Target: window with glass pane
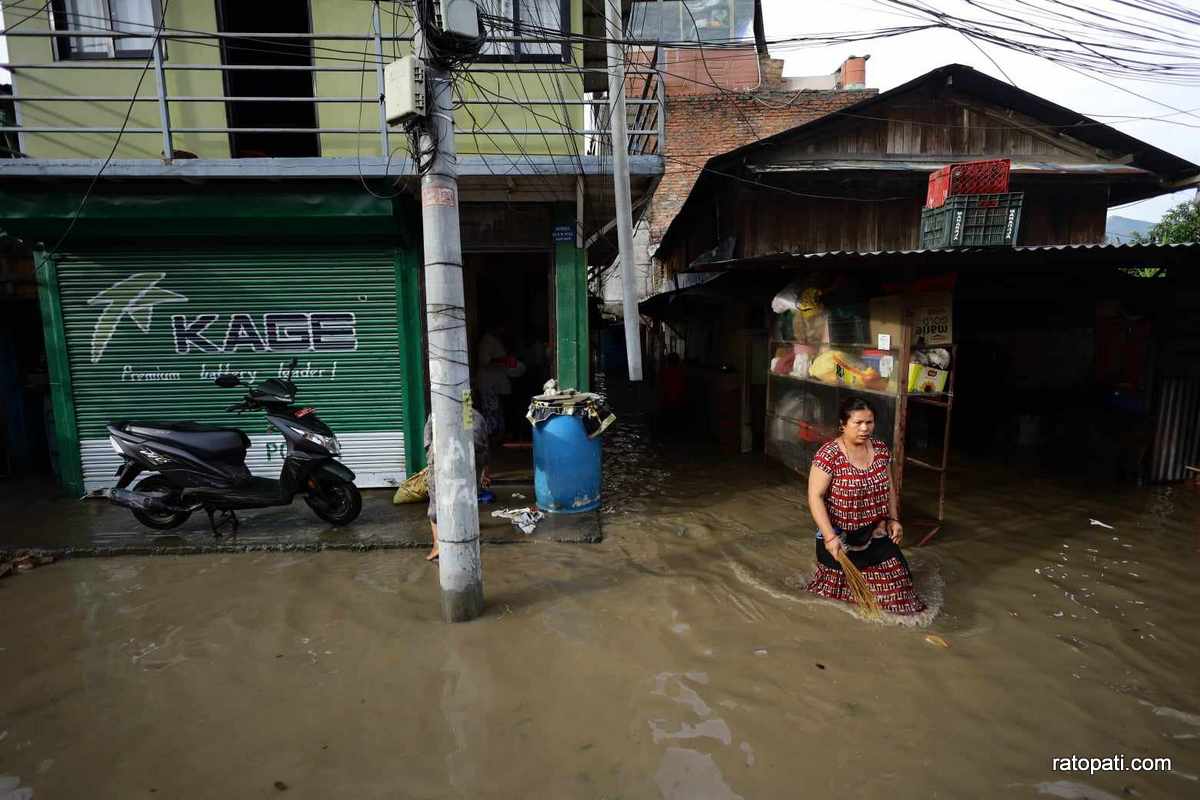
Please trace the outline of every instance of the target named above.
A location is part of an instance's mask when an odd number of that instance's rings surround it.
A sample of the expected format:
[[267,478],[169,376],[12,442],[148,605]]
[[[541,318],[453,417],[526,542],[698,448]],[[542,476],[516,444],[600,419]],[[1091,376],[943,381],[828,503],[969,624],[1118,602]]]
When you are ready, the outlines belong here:
[[520,17],[518,21],[518,27],[521,36],[539,38],[545,37],[544,41],[520,42],[521,53],[531,55],[561,55],[563,51],[563,43],[562,39],[564,11],[562,0],[521,0],[520,5]]
[[718,44],[753,43],[754,0],[665,0],[665,2],[634,2],[628,25],[631,38],[682,44],[696,42]]
[[[561,61],[567,59],[569,50],[563,36],[568,32],[569,12],[569,0],[482,0],[481,5],[486,16],[485,25],[490,35],[481,52],[485,60]],[[495,38],[504,39],[522,38],[527,41],[496,41]]]
[[127,38],[80,36],[58,40],[58,57],[63,59],[146,58],[150,53],[160,11],[159,0],[53,0],[52,7],[55,30],[87,31],[146,34]]

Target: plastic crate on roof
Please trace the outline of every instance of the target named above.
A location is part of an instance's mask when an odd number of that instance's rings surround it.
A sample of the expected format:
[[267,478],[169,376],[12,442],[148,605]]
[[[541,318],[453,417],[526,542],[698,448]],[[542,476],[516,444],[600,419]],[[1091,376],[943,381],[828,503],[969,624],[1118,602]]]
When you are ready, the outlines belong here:
[[1023,202],[1023,192],[1011,193],[951,196],[941,208],[922,209],[921,228],[921,247],[931,249],[958,247],[1016,245]]
[[1011,159],[996,159],[952,164],[935,171],[929,176],[926,208],[940,208],[949,196],[1008,193]]

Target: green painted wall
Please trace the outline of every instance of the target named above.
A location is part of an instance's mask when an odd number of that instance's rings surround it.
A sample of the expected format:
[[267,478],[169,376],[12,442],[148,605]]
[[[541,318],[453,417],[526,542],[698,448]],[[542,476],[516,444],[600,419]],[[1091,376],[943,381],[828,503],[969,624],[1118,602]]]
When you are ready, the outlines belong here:
[[[582,391],[590,391],[590,353],[586,265],[585,252],[572,241],[555,243],[555,286],[557,377],[560,388],[572,388]],[[556,227],[575,226],[574,207],[560,206],[556,213]]]
[[[111,61],[58,62],[81,65],[76,69],[16,70],[13,79],[16,93],[21,96],[100,95],[130,97],[138,85],[143,59]],[[23,127],[120,127],[129,105],[127,100],[100,102],[44,102],[20,104]],[[35,158],[105,158],[111,149],[117,134],[69,134],[22,134],[23,150]],[[128,128],[155,128],[154,134],[125,133],[114,158],[160,158],[163,140],[157,131],[160,118],[157,102],[138,102],[129,121]],[[174,28],[203,31],[217,30],[215,1],[173,0],[168,7],[167,25]],[[179,96],[223,96],[220,71],[178,71],[168,73],[168,91]],[[172,108],[172,125],[180,127],[225,126],[224,103],[180,104]],[[7,39],[11,63],[55,64],[55,54],[48,38],[24,37]],[[225,158],[230,154],[226,134],[177,134],[173,147],[208,158]],[[203,64],[220,62],[215,41],[197,42],[170,40],[167,46],[167,59],[174,63]],[[153,66],[146,72],[138,97],[157,98]],[[22,31],[49,30],[49,13],[34,16],[22,25]],[[139,67],[135,69],[106,69],[111,64]]]
[[[133,95],[141,69],[111,69],[112,64],[140,67],[144,62],[139,60],[67,62],[81,66],[69,69],[21,69],[13,76],[18,96]],[[321,155],[327,157],[377,156],[380,152],[377,103],[317,105],[320,127],[370,128],[370,134],[322,134]],[[475,75],[483,93],[460,80],[466,92],[489,100],[501,96],[519,100],[557,98],[582,99],[582,77],[554,73],[554,65],[544,65],[537,74]],[[27,127],[120,127],[129,103],[123,100],[91,103],[54,101],[22,104],[22,124]],[[560,129],[567,119],[576,130],[583,128],[583,107],[542,106],[528,107],[473,108],[479,127],[491,129]],[[539,134],[515,137],[497,133],[458,136],[459,153],[572,153],[583,146],[581,139]],[[24,152],[35,158],[105,158],[117,134],[30,134],[22,135]],[[310,0],[314,32],[365,34],[371,32],[371,3],[360,0]],[[116,159],[160,158],[162,147],[158,102],[138,102],[127,127],[156,129],[154,133],[125,133],[115,155]],[[373,97],[378,93],[375,73],[333,72],[313,75],[317,97]],[[216,0],[174,0],[167,8],[167,27],[197,31],[216,31]],[[168,92],[178,96],[224,96],[220,71],[168,71]],[[225,127],[225,103],[173,103],[171,111],[172,127]],[[352,66],[363,61],[364,45],[369,64],[374,60],[374,42],[321,41],[317,65]],[[228,136],[223,133],[176,133],[173,146],[205,158],[229,158]],[[170,41],[167,47],[168,64],[219,64],[216,41]],[[56,58],[47,38],[9,38],[10,60],[15,63],[52,64]],[[406,21],[383,9],[383,31],[406,33]],[[138,97],[157,98],[153,67],[143,79]],[[22,31],[49,30],[49,16],[43,13],[22,24]],[[572,31],[582,31],[583,0],[571,0]],[[397,159],[405,158],[403,132],[395,132],[390,145]],[[384,43],[385,60],[407,52],[407,45]],[[467,111],[459,110],[455,120],[460,129],[475,126]],[[582,63],[582,45],[575,47],[574,64]]]
[[[473,73],[471,79],[458,80],[465,97],[493,101],[501,98],[542,100],[556,98],[583,99],[581,76],[555,74],[554,65],[541,65],[539,73]],[[462,130],[473,127],[497,131],[531,129],[560,130],[567,120],[576,131],[583,128],[583,107],[538,106],[527,109],[498,105],[494,109],[474,106],[456,111],[456,126]],[[328,157],[351,157],[360,154],[378,156],[381,152],[378,125],[378,105],[368,103],[360,106],[352,104],[325,104],[318,107],[321,127],[370,128],[373,132],[361,134],[322,134],[321,154]],[[500,133],[457,136],[458,153],[465,155],[480,153],[573,153],[573,147],[582,147],[582,141],[559,136],[526,135],[515,137]],[[359,34],[371,32],[371,3],[355,0],[312,0],[314,29],[320,32]],[[319,96],[372,97],[378,92],[376,74],[344,73],[318,73],[317,88]],[[325,43],[351,53],[328,53],[316,62],[323,66],[346,65],[362,61],[364,42]],[[384,8],[380,17],[385,34],[411,35],[411,28],[403,15],[392,15]],[[571,30],[583,31],[583,0],[571,0]],[[389,145],[398,161],[406,157],[404,132],[394,131]],[[408,43],[384,43],[385,60],[408,54]],[[583,63],[582,45],[576,47],[573,58],[575,64]],[[365,43],[368,60],[374,57],[374,42]],[[470,86],[473,80],[480,88]]]
[[54,426],[55,449],[58,455],[56,467],[60,483],[74,495],[81,496],[84,490],[79,445],[79,439],[69,363],[69,353],[58,283],[57,265],[53,257],[39,251],[35,255],[37,280],[49,374]]
[[422,300],[420,252],[409,249],[398,251],[395,266],[397,317],[400,345],[404,418],[404,434],[406,445],[406,469],[410,476],[426,466],[423,438],[424,422],[427,416],[425,361],[424,349],[422,345],[425,325]]

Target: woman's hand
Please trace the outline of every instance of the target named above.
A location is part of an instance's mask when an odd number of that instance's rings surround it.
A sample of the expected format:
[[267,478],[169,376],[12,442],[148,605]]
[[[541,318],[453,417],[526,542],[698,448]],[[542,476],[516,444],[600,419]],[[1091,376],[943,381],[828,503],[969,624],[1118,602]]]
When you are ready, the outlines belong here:
[[899,520],[892,519],[887,524],[887,528],[889,537],[895,544],[899,545],[903,539],[903,528]]
[[823,542],[827,551],[834,560],[838,559],[840,553],[844,552],[844,547],[839,536],[823,537]]

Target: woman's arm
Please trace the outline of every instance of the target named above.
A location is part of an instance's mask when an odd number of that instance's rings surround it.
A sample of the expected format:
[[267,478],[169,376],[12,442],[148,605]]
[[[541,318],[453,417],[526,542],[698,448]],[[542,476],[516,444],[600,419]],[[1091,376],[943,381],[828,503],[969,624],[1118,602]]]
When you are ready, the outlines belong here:
[[826,548],[836,559],[837,551],[841,549],[841,543],[835,533],[823,498],[830,486],[832,479],[830,475],[814,464],[810,469],[807,498],[810,512],[821,533]]

